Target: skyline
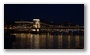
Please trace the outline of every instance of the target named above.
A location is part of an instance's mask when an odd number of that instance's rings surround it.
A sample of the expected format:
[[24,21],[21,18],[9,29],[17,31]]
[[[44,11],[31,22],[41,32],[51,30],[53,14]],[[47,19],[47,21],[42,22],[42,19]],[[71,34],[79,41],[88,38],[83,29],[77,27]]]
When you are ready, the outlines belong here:
[[51,22],[52,20],[53,23],[60,24],[67,22],[71,22],[75,24],[82,25],[84,25],[84,4],[72,4],[74,5],[70,4],[66,5],[68,4],[12,4],[14,5],[10,4],[12,5],[8,4],[5,4],[4,7],[4,20],[7,21],[12,21],[21,20],[25,20],[32,21],[34,17],[35,18],[38,18],[42,20],[45,20]]

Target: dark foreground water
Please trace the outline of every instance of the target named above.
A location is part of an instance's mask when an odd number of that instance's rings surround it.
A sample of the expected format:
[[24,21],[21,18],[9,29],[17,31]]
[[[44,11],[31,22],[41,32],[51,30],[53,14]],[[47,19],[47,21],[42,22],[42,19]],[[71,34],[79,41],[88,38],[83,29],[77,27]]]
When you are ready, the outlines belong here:
[[6,45],[6,50],[9,46],[10,48],[10,44],[11,44],[11,48],[14,49],[83,49],[84,47],[84,34],[82,33],[76,33],[70,32],[72,33],[42,33],[38,34],[26,33],[13,33],[9,35],[16,35],[14,36],[10,36],[12,37],[8,38],[9,40],[8,41],[10,42],[7,42],[7,38],[3,39],[5,40],[4,44]]

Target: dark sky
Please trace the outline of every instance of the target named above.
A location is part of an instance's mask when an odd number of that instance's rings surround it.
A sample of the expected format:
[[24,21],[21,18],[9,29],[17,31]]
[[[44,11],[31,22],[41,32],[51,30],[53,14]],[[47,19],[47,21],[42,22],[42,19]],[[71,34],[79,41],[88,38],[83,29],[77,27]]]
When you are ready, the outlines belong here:
[[32,21],[34,17],[35,18],[44,19],[44,20],[49,21],[53,21],[54,23],[58,23],[62,24],[60,23],[70,22],[81,25],[84,25],[84,4],[5,4],[4,7],[4,20],[7,21],[23,20],[27,20]]

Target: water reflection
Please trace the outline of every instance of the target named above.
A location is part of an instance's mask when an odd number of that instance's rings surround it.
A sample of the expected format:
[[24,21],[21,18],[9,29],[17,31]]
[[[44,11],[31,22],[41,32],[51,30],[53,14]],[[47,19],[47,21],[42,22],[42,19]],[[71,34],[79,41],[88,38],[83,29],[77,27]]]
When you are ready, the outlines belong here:
[[55,34],[49,33],[36,34],[28,33],[13,33],[15,34],[12,34],[16,36],[16,40],[17,41],[13,42],[13,48],[18,49],[18,48],[21,49],[60,49],[64,48],[62,49],[76,48],[83,48],[84,46],[84,35],[82,34],[77,34],[69,33],[71,34],[65,33],[57,34],[53,33]]

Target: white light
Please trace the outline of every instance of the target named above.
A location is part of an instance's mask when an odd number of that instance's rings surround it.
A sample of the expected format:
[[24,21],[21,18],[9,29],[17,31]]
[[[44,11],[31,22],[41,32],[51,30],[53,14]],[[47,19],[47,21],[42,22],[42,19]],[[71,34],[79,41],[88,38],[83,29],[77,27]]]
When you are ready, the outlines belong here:
[[34,29],[32,29],[32,31],[37,31]]
[[39,29],[36,30],[39,31]]
[[33,21],[40,21],[40,19],[33,19]]

